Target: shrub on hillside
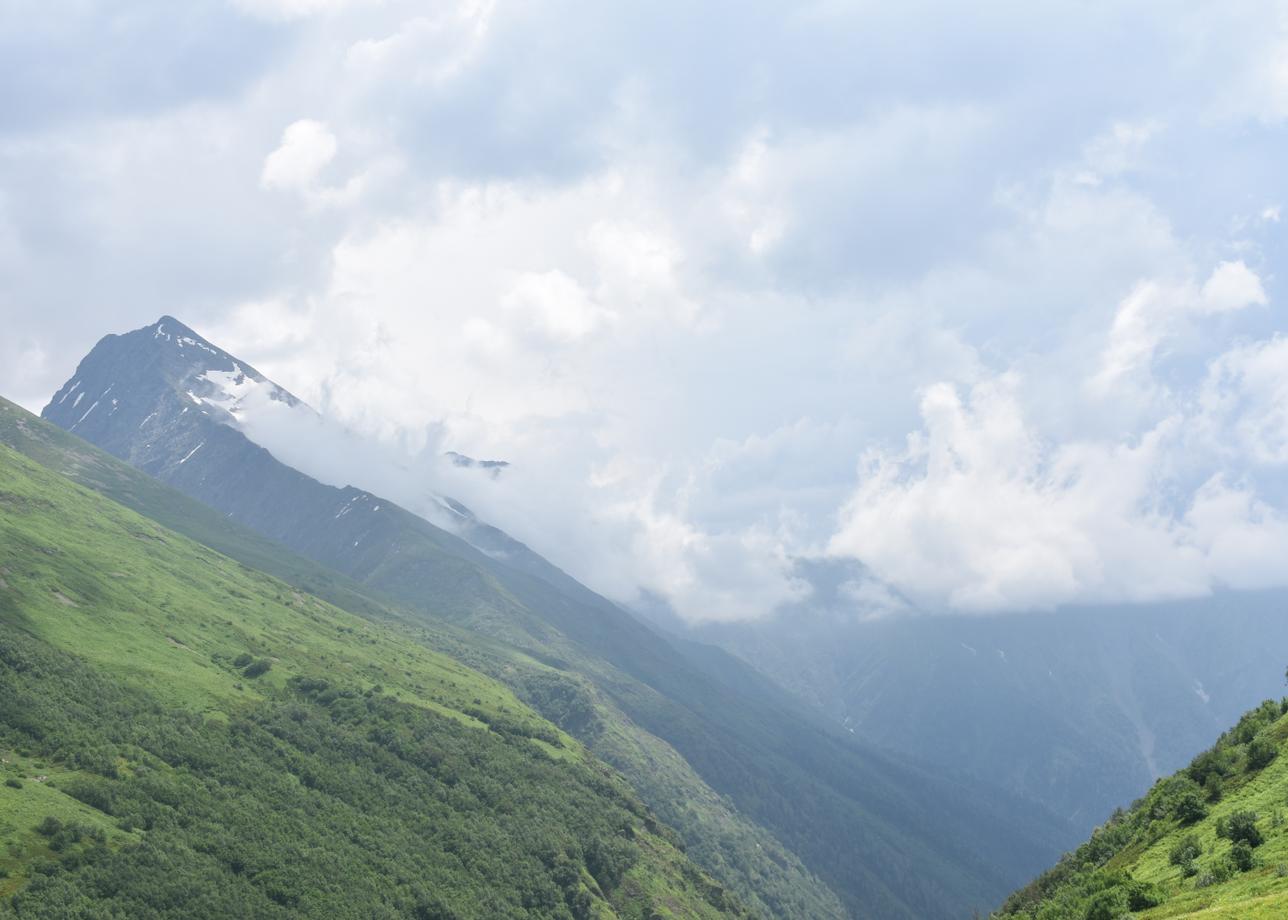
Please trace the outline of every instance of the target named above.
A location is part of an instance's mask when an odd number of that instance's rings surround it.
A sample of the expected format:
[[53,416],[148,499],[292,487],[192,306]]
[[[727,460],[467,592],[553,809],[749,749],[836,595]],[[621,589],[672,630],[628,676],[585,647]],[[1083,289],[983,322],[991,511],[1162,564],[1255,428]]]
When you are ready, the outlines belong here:
[[1256,826],[1257,814],[1251,811],[1239,811],[1230,815],[1226,828],[1227,835],[1232,842],[1246,842],[1250,848],[1261,845],[1264,839],[1260,831]]
[[1181,823],[1187,825],[1192,824],[1206,817],[1208,809],[1197,791],[1190,790],[1182,794],[1174,806],[1174,815]]
[[1278,751],[1273,742],[1263,736],[1256,736],[1247,746],[1247,770],[1254,771],[1262,769],[1270,764],[1276,758]]
[[1231,852],[1231,860],[1236,869],[1242,872],[1250,871],[1254,865],[1253,849],[1246,841],[1240,840],[1233,845]]
[[1163,899],[1162,893],[1153,883],[1132,880],[1125,887],[1130,911],[1141,911],[1157,906],[1162,903]]
[[1223,784],[1221,775],[1217,773],[1211,773],[1206,776],[1203,787],[1209,801],[1215,803],[1220,801],[1223,796]]
[[272,662],[268,659],[256,659],[249,664],[243,672],[244,676],[250,678],[256,678],[271,670]]
[[638,861],[640,855],[639,848],[628,840],[614,837],[609,837],[590,841],[585,850],[585,862],[591,874],[603,889],[608,890],[615,888],[632,865]]
[[1169,862],[1173,865],[1182,867],[1191,866],[1196,859],[1202,854],[1202,847],[1196,835],[1188,834],[1173,847],[1169,854]]
[[1109,888],[1098,893],[1091,899],[1084,914],[1085,920],[1118,920],[1129,911],[1128,894],[1121,888]]
[[1228,861],[1220,860],[1213,863],[1211,867],[1200,873],[1195,883],[1195,887],[1200,889],[1228,881],[1231,876],[1231,867]]

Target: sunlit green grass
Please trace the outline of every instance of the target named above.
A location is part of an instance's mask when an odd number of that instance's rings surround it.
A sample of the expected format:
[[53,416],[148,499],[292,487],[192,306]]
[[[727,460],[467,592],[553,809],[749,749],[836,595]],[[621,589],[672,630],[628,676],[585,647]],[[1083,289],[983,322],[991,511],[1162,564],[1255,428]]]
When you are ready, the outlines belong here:
[[[336,675],[361,688],[377,686],[402,699],[480,726],[488,719],[515,720],[535,728],[548,725],[503,686],[385,626],[378,626],[243,566],[78,487],[0,445],[0,614],[54,645],[83,656],[172,703],[217,715],[241,699],[256,699],[294,675]],[[256,679],[246,678],[232,663],[242,653],[272,661],[272,669]],[[561,735],[559,750],[575,750],[575,742]]]
[[[1288,917],[1288,756],[1284,756],[1288,720],[1281,719],[1274,730],[1282,752],[1268,767],[1238,784],[1232,783],[1221,801],[1210,806],[1208,817],[1190,828],[1177,827],[1132,859],[1130,867],[1135,878],[1157,883],[1169,894],[1165,904],[1139,915],[1148,918],[1165,918],[1196,915],[1205,917],[1254,918]],[[1183,879],[1179,868],[1168,864],[1168,854],[1183,835],[1196,834],[1205,852],[1199,861],[1201,867],[1229,855],[1231,843],[1216,836],[1216,820],[1247,809],[1259,814],[1258,826],[1266,841],[1254,851],[1258,865],[1250,872],[1237,874],[1228,881],[1198,889],[1193,878]],[[1273,816],[1277,813],[1284,815],[1283,822],[1276,828]],[[1120,854],[1118,861],[1126,863],[1128,854]]]
[[[108,816],[61,792],[59,787],[77,773],[28,758],[16,751],[0,749],[0,806],[0,872],[0,897],[10,894],[24,883],[31,863],[53,859],[55,855],[49,848],[47,839],[36,832],[35,827],[47,817],[52,816],[67,824],[77,823],[104,831],[109,847],[138,839],[138,834],[121,830]],[[19,788],[8,784],[5,780],[19,782]]]

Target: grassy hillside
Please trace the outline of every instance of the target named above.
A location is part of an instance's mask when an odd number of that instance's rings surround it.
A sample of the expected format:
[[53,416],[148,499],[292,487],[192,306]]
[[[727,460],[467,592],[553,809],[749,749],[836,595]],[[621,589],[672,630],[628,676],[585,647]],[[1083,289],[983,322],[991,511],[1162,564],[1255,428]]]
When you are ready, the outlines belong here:
[[623,781],[500,684],[388,627],[357,617],[165,529],[0,446],[0,820],[0,917],[318,916],[333,917],[709,917],[745,915],[730,895],[691,864]]
[[[671,745],[637,725],[606,695],[547,655],[542,662],[514,646],[425,617],[423,612],[407,609],[369,585],[361,584],[298,555],[51,424],[0,398],[0,441],[53,470],[223,554],[370,620],[399,623],[403,636],[423,646],[439,649],[512,687],[530,704],[589,746],[598,757],[620,770],[663,820],[679,830],[692,858],[765,916],[821,919],[845,916],[839,900],[773,835],[750,821],[705,782]],[[545,649],[566,656],[578,654],[552,634]],[[630,679],[618,673],[615,682],[630,685]]]
[[1116,813],[1091,839],[1030,885],[1011,896],[995,917],[1049,920],[1115,920],[1120,917],[1161,918],[1199,916],[1213,920],[1267,920],[1288,916],[1288,733],[1288,701],[1267,702],[1247,714],[1186,769],[1158,783],[1128,811]]

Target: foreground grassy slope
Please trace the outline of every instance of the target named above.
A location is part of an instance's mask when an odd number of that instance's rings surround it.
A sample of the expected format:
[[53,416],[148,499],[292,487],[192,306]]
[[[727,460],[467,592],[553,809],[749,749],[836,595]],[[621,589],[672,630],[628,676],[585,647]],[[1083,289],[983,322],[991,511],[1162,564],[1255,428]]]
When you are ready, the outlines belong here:
[[1268,701],[1250,712],[1211,749],[1197,757],[1187,769],[1160,781],[1128,811],[1116,813],[1090,840],[1028,886],[1010,897],[995,917],[1046,920],[1111,920],[1127,916],[1156,919],[1196,916],[1218,920],[1269,920],[1288,915],[1288,708],[1288,698],[1280,703]]
[[694,867],[621,779],[496,682],[387,628],[347,613],[200,546],[84,489],[0,445],[0,772],[0,917],[316,916],[341,917],[718,917],[744,914],[728,894]]
[[[561,667],[558,659],[578,654],[552,634],[545,649],[558,653],[542,662],[517,648],[407,610],[371,586],[361,584],[296,554],[0,397],[0,441],[45,466],[243,564],[265,572],[347,610],[380,622],[398,622],[402,636],[423,646],[439,649],[510,686],[527,702],[591,748],[598,757],[620,770],[660,818],[679,830],[692,859],[732,889],[753,908],[768,916],[822,920],[846,915],[837,897],[770,833],[748,820],[724,797],[715,792],[671,745],[639,726],[593,684]],[[624,675],[615,675],[616,683],[630,684]]]

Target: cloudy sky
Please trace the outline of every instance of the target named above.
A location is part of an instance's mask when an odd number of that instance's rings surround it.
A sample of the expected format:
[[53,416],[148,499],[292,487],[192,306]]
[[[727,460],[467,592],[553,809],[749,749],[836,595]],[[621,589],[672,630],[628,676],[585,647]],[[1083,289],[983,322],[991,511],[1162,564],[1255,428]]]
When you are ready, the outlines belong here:
[[[809,594],[797,560],[825,557],[862,563],[869,579],[849,593],[859,612],[897,594],[914,606],[971,613],[1185,596],[1288,582],[1288,345],[1282,276],[1288,196],[1288,4],[1278,2],[1020,3],[722,2],[605,3],[397,0],[0,0],[0,392],[38,410],[99,336],[174,314],[381,448],[291,459],[330,479],[349,478],[415,504],[417,491],[447,488],[593,586],[625,601],[651,591],[689,619],[754,617]],[[442,482],[432,457],[445,448],[515,463],[498,481]]]

